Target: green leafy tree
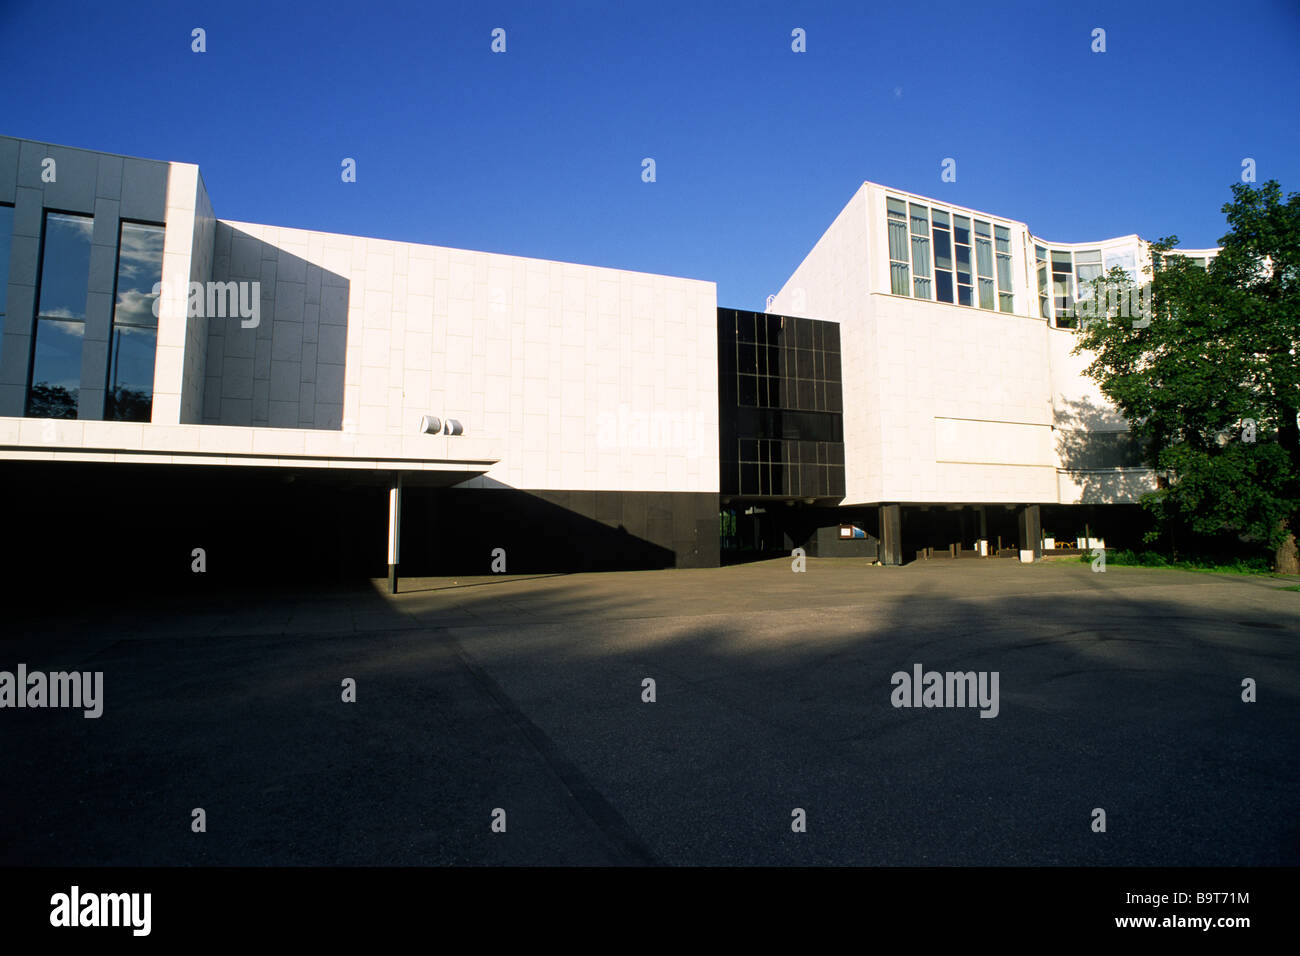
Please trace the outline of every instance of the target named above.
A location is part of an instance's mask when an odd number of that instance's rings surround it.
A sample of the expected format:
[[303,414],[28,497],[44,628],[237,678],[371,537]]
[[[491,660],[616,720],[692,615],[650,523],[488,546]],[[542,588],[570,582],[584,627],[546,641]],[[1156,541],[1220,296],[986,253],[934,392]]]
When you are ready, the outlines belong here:
[[31,417],[52,418],[77,418],[78,398],[77,390],[70,390],[63,386],[53,385],[43,382],[37,382],[32,385],[29,396],[27,415]]
[[105,419],[111,420],[147,422],[151,420],[152,400],[152,392],[120,386],[108,390],[105,412]]
[[1300,193],[1284,197],[1276,180],[1257,186],[1234,184],[1232,201],[1222,207],[1230,231],[1218,241],[1223,251],[1204,269],[1169,251],[1179,243],[1174,235],[1151,243],[1154,269],[1148,269],[1149,315],[1137,316],[1122,306],[1136,288],[1121,270],[1113,270],[1093,285],[1094,316],[1084,313],[1076,353],[1093,353],[1086,372],[1130,422],[1148,463],[1162,475],[1159,489],[1144,496],[1142,503],[1157,519],[1151,538],[1179,526],[1207,536],[1230,532],[1274,551],[1278,571],[1300,574],[1293,531],[1300,525],[1300,358]]

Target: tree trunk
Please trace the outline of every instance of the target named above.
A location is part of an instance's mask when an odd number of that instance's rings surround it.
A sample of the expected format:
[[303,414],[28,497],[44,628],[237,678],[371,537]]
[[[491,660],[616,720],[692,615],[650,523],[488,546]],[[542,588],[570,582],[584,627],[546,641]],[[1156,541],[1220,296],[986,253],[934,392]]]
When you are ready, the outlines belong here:
[[[1280,446],[1287,454],[1293,466],[1300,464],[1300,410],[1289,404],[1282,404],[1279,409],[1278,442]],[[1300,560],[1297,556],[1297,546],[1294,534],[1288,533],[1286,538],[1276,552],[1275,561],[1275,569],[1277,573],[1291,575],[1300,574]],[[1287,530],[1290,523],[1286,518],[1280,522],[1281,530]]]
[[[1288,575],[1300,575],[1300,554],[1298,554],[1296,538],[1293,533],[1288,532],[1287,537],[1275,552],[1275,569],[1276,573]],[[1283,522],[1283,527],[1286,528],[1286,522]]]

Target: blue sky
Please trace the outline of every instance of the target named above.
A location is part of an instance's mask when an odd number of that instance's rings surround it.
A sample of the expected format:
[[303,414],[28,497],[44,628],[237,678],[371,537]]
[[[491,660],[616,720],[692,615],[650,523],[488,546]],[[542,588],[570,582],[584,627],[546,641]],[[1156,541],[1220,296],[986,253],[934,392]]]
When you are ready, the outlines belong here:
[[[690,3],[466,2],[297,4],[266,2],[87,4],[0,0],[0,133],[125,154],[198,163],[219,217],[715,280],[720,305],[762,309],[864,179],[1026,221],[1037,235],[1058,241],[1177,234],[1186,247],[1212,246],[1225,229],[1220,209],[1247,156],[1257,160],[1257,176],[1300,191],[1300,2],[1073,3]],[[207,30],[207,53],[190,52],[191,28]],[[357,183],[340,182],[342,158],[357,159]],[[957,159],[957,182],[940,182],[941,161]],[[791,52],[791,30],[806,30],[807,53]],[[642,158],[655,158],[657,182],[641,182]],[[495,27],[506,29],[506,53],[489,51]],[[1106,30],[1106,53],[1089,49],[1097,26]]]

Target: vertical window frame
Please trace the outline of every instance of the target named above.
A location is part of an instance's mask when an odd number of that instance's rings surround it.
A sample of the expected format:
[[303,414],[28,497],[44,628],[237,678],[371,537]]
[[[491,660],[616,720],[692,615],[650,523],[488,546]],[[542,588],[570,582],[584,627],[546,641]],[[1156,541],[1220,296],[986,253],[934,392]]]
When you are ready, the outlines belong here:
[[[931,301],[934,299],[933,258],[930,234],[931,213],[929,207],[923,204],[909,202],[908,209],[909,241],[912,255],[912,267],[913,297]],[[922,223],[920,232],[916,231],[918,222]],[[920,264],[924,266],[923,274],[919,268]],[[919,210],[921,216],[914,214]]]
[[[43,299],[48,275],[47,260],[50,217],[83,220],[89,224],[88,234],[93,236],[95,215],[46,207],[42,212],[38,256],[33,325],[28,363],[23,413],[24,417],[49,417],[75,420],[81,417],[80,399],[83,383],[79,369],[74,412],[71,416],[38,416],[32,414],[33,390],[37,383],[37,361],[43,323],[78,324],[81,328],[81,347],[78,354],[84,358],[84,344],[87,319],[84,302],[79,319],[47,314],[43,308]],[[88,295],[89,289],[90,266],[93,252],[88,248],[84,295]],[[93,241],[88,241],[88,246],[93,246]]]
[[[994,245],[994,268],[996,283],[996,298],[998,311],[1005,314],[1014,314],[1015,308],[1014,283],[1014,262],[1011,250],[1012,246],[1011,230],[1009,226],[993,223]],[[1000,264],[1006,261],[1006,276],[1004,281]],[[1000,243],[1005,243],[1005,251],[1000,248]]]
[[1051,290],[1051,274],[1049,257],[1050,251],[1045,245],[1035,242],[1035,269],[1037,281],[1040,317],[1052,323],[1053,317]]
[[[895,295],[911,296],[912,289],[910,264],[911,258],[910,224],[907,201],[900,198],[886,195],[886,248],[889,256],[890,292]],[[903,238],[903,247],[901,255],[897,256],[894,238],[896,234],[896,227],[901,227]],[[893,208],[895,204],[901,207],[898,211]]]
[[[1074,304],[1078,301],[1074,281],[1075,271],[1073,249],[1054,248],[1049,250],[1050,274],[1054,320],[1054,327],[1059,329],[1076,328],[1077,319],[1065,314],[1073,311]],[[1065,264],[1065,271],[1057,270],[1058,257],[1062,257]],[[1057,276],[1064,276],[1065,293],[1060,295],[1058,286],[1063,281]]]
[[[996,261],[994,251],[993,230],[991,222],[985,220],[973,219],[972,226],[973,246],[975,254],[975,280],[978,307],[983,310],[996,311],[998,302],[995,273],[995,265]],[[984,305],[985,297],[984,292],[987,287],[989,305]],[[987,275],[984,270],[984,262],[987,261]],[[981,257],[981,249],[985,253]]]
[[[159,239],[165,244],[165,224],[138,220],[119,219],[112,297],[112,314],[110,320],[108,344],[109,350],[104,373],[103,405],[99,413],[102,420],[147,422],[151,421],[156,382],[158,323],[160,316],[155,315],[152,324],[143,324],[119,321],[119,297],[121,276],[123,239],[128,227],[157,230],[160,234]],[[153,334],[154,371],[151,375],[149,397],[150,418],[141,419],[120,417],[109,412],[116,412],[116,397],[113,393],[113,384],[120,351],[119,329],[148,330]],[[159,248],[158,281],[161,282],[163,263],[163,249]]]

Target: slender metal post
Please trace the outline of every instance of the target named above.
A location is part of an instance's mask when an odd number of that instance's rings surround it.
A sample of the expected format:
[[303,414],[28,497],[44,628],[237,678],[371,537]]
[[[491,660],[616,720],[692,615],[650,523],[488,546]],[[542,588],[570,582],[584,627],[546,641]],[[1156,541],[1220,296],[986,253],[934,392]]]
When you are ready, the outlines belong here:
[[397,594],[398,584],[398,567],[400,560],[400,522],[401,500],[401,472],[394,472],[390,481],[389,496],[388,555],[388,581],[390,593]]

